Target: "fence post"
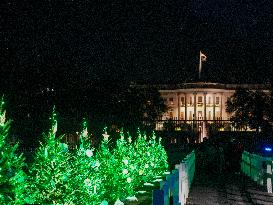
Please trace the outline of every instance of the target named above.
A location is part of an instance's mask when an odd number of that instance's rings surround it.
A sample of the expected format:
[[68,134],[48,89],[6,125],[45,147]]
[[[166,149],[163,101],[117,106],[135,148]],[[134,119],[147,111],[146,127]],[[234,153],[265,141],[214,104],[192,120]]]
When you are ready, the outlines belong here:
[[170,192],[169,185],[167,181],[166,180],[162,188],[164,192],[164,205],[170,205]]
[[242,156],[242,160],[241,169],[245,175],[249,177],[251,180],[256,182],[256,183],[265,187],[266,185],[267,191],[268,193],[272,193],[272,166],[273,164],[272,157],[268,158],[269,157],[264,157],[256,154],[252,154],[245,151]]
[[166,179],[169,185],[170,193],[172,195],[173,195],[174,183],[174,178],[172,174],[170,174],[166,176]]
[[178,173],[178,189],[179,189],[178,191],[179,195],[178,193],[179,199],[179,201],[182,205],[182,196],[183,186],[184,182],[182,177],[183,167],[182,163],[175,165],[175,167],[178,171],[179,175]]
[[181,204],[185,204],[186,203],[186,199],[188,196],[189,188],[188,171],[189,171],[187,166],[190,165],[186,162],[182,162],[182,185],[181,200]]
[[268,161],[267,165],[267,169],[266,173],[267,177],[267,191],[268,193],[272,193],[272,161]]
[[176,169],[172,171],[173,179],[173,205],[180,205],[179,198],[179,170]]
[[162,190],[153,190],[153,205],[164,205],[164,191]]

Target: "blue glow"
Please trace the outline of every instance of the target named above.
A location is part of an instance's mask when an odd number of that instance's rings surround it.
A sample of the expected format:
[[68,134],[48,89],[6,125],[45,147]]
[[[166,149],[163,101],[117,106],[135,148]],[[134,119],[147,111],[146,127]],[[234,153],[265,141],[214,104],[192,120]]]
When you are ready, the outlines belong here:
[[271,152],[272,150],[273,149],[269,147],[265,147],[264,150],[268,152]]

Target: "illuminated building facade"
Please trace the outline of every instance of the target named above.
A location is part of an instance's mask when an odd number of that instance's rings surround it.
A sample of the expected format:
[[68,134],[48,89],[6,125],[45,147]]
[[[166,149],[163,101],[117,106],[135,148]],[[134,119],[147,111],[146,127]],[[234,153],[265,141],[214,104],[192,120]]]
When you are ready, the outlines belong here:
[[235,91],[239,89],[260,90],[267,91],[268,89],[266,85],[256,84],[230,84],[208,83],[186,83],[172,86],[163,85],[159,87],[159,91],[164,101],[168,108],[167,112],[163,115],[161,120],[158,121],[156,129],[161,130],[163,127],[163,125],[166,120],[172,120],[175,122],[179,122],[183,121],[186,123],[199,122],[199,127],[197,128],[203,135],[202,139],[206,134],[205,127],[206,123],[223,122],[228,123],[231,115],[226,112],[226,103],[229,97],[233,95]]

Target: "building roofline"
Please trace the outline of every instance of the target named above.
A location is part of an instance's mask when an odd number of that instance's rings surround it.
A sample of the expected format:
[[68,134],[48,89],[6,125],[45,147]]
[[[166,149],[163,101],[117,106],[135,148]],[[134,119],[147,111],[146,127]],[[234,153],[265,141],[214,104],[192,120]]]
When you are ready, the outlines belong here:
[[153,87],[158,89],[159,90],[174,90],[181,89],[200,88],[212,88],[216,89],[235,90],[241,89],[260,90],[269,90],[270,88],[270,84],[226,84],[220,83],[202,82],[198,82],[194,83],[190,83],[172,84],[167,84],[147,85],[136,85],[136,87],[146,88],[149,87]]

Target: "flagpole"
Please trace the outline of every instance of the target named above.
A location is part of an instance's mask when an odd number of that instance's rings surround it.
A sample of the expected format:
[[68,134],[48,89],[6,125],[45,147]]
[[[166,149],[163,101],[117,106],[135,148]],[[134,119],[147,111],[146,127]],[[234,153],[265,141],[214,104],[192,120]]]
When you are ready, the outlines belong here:
[[199,80],[201,79],[201,75],[202,63],[201,56],[201,52],[200,50],[199,59]]

